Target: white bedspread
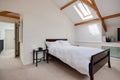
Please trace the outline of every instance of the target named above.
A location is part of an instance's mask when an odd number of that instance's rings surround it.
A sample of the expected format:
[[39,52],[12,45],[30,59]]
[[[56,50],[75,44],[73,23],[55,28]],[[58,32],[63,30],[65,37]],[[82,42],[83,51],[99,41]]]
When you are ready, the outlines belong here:
[[55,47],[50,47],[49,49],[49,53],[63,61],[65,63],[72,67],[78,71],[83,74],[85,74],[89,76],[89,65],[91,57],[91,56],[100,52],[104,50],[96,48],[83,47],[73,46],[61,46],[63,47],[59,46],[53,46]]

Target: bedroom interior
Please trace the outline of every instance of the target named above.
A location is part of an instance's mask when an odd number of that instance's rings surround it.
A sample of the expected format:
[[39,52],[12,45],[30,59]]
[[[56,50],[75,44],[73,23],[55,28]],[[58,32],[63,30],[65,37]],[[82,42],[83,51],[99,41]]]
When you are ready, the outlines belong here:
[[[120,71],[120,33],[120,10],[119,6],[120,0],[37,0],[28,2],[27,0],[18,0],[20,1],[12,0],[14,1],[0,0],[0,22],[5,21],[5,22],[16,23],[16,19],[18,24],[15,25],[20,26],[17,34],[15,33],[18,38],[17,47],[16,47],[19,57],[17,58],[4,58],[0,56],[0,70],[0,76],[1,80],[28,80],[119,80],[120,76],[119,77]],[[52,47],[47,47],[46,41],[54,42]],[[3,43],[0,39],[0,51],[3,50]],[[62,44],[64,43],[60,41],[65,39],[67,43]],[[86,72],[86,74],[82,73],[81,68]],[[19,13],[19,16],[13,13]],[[75,50],[76,50],[76,53],[71,53]],[[78,57],[79,58],[84,59],[79,61]],[[32,63],[36,63],[37,67]],[[76,49],[81,48],[81,51]],[[68,52],[69,46],[71,48]],[[8,73],[9,70],[12,73]],[[71,45],[68,45],[68,41],[69,43]],[[66,50],[66,53],[63,52]],[[84,53],[83,55],[80,53]],[[51,55],[55,57],[51,57]],[[81,63],[85,62],[85,64]],[[66,54],[69,53],[69,55]],[[59,53],[60,50],[60,55]]]

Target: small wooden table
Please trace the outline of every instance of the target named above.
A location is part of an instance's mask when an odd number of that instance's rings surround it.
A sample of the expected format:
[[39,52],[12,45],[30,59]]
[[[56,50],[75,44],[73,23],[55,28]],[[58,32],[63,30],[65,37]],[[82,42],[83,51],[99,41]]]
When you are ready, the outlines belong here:
[[[33,53],[33,65],[36,61],[36,68],[38,66],[38,62],[41,62],[41,60],[45,61],[45,58],[46,50],[35,50],[34,48]],[[38,53],[39,53],[42,52],[43,53],[43,57],[39,58],[38,57]]]

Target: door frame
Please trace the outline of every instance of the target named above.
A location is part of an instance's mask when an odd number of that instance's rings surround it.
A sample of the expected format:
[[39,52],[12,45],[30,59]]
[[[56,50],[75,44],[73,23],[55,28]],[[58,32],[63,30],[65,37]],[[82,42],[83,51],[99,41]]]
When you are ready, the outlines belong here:
[[[22,20],[23,19],[22,17],[21,14],[15,12],[7,11],[8,10],[0,11],[0,13],[2,13],[5,14],[6,16],[3,15],[0,15],[3,16],[5,19],[0,20],[0,21],[2,21],[2,22],[14,23],[15,24],[15,38],[14,38],[14,41],[15,41],[15,52],[14,53],[15,53],[15,59],[16,57],[20,57],[20,43],[23,43],[20,39],[21,39],[21,34],[23,34],[23,32],[20,31],[23,31],[23,29],[20,29],[23,28],[23,22],[22,22],[23,20]],[[12,14],[12,17],[11,16],[9,16],[9,13],[11,13]],[[4,12],[4,13],[3,12]],[[7,16],[8,15],[8,16]],[[11,19],[10,18],[11,18]],[[19,33],[20,32],[20,33]],[[23,37],[23,36],[22,37]]]
[[19,29],[20,25],[19,22],[15,22],[15,58],[20,57],[20,47],[19,34]]

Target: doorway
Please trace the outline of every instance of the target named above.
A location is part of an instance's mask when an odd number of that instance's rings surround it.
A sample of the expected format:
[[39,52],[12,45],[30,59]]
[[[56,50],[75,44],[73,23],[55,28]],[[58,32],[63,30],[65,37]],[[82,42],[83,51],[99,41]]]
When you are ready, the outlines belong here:
[[[20,29],[20,15],[17,13],[12,12],[8,11],[1,11],[0,13],[0,19],[1,17],[1,15],[3,19],[3,17],[6,18],[1,20],[1,18],[0,21],[0,23],[2,23],[6,24],[6,26],[0,25],[0,28],[1,28],[10,27],[5,29],[5,30],[0,29],[0,52],[0,56],[13,57],[18,58],[16,57],[20,57],[20,38],[19,37],[20,33],[19,35]],[[11,25],[13,26],[10,26]]]
[[0,31],[1,35],[0,36],[0,40],[4,43],[0,44],[0,45],[4,47],[3,48],[1,51],[1,56],[8,57],[14,57],[15,53],[15,46],[14,48],[15,44],[15,40],[14,42],[15,34],[14,35],[15,30],[15,26],[14,23],[2,22],[0,22]]

